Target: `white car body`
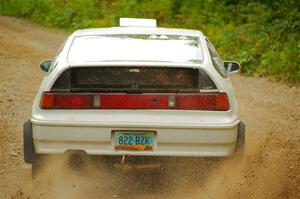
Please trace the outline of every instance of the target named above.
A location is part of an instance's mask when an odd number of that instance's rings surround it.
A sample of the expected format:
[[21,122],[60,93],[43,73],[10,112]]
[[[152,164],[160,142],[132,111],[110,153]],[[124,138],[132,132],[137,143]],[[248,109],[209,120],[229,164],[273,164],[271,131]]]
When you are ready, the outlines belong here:
[[[213,66],[212,60],[209,53],[207,45],[207,38],[199,31],[180,29],[176,29],[149,27],[113,27],[111,28],[103,28],[80,30],[73,33],[67,40],[55,59],[49,71],[43,80],[35,99],[32,109],[32,115],[30,120],[32,124],[32,134],[35,151],[38,154],[60,154],[70,151],[83,151],[87,154],[96,155],[126,155],[149,156],[229,156],[233,154],[237,143],[238,133],[238,126],[240,122],[238,115],[238,108],[231,82],[229,77],[222,77]],[[230,109],[226,111],[182,110],[106,110],[91,109],[89,110],[56,110],[40,109],[41,96],[43,92],[50,91],[54,82],[58,77],[67,67],[84,67],[95,66],[99,67],[106,66],[145,66],[201,68],[208,74],[215,84],[218,89],[210,90],[205,90],[202,92],[223,92],[227,93],[230,105]],[[201,45],[203,56],[201,62],[193,63],[172,62],[126,61],[106,61],[86,62],[80,59],[68,59],[69,53],[75,38],[89,36],[110,35],[135,34],[136,35],[171,35],[190,36],[199,38]],[[153,150],[147,151],[121,150],[115,150],[113,130],[146,130],[156,131]],[[82,51],[82,53],[90,53]]]

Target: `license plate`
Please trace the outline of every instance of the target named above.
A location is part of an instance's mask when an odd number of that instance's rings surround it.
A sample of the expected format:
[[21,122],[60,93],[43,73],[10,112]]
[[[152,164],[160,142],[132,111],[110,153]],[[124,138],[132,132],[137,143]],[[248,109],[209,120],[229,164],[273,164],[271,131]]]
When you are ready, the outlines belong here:
[[115,149],[118,150],[129,150],[146,151],[153,150],[154,136],[154,132],[152,131],[114,131],[114,141]]

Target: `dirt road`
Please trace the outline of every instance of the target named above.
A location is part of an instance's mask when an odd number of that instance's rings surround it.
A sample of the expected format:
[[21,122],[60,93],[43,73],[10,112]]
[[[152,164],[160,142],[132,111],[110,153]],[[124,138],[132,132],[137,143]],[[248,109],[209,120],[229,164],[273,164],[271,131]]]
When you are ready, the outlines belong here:
[[240,107],[240,115],[246,126],[246,147],[244,157],[218,160],[210,159],[193,160],[177,164],[163,172],[159,177],[142,173],[127,175],[117,177],[114,173],[103,172],[95,177],[93,172],[81,177],[72,176],[62,179],[51,179],[52,174],[57,173],[53,166],[52,173],[46,179],[31,183],[31,167],[23,162],[22,151],[22,123],[30,117],[32,102],[44,74],[38,66],[40,60],[52,57],[60,44],[66,38],[66,33],[56,30],[51,30],[34,25],[21,20],[0,16],[0,199],[5,198],[300,198],[300,88],[289,87],[280,83],[273,83],[262,78],[237,76],[232,77],[233,82]]

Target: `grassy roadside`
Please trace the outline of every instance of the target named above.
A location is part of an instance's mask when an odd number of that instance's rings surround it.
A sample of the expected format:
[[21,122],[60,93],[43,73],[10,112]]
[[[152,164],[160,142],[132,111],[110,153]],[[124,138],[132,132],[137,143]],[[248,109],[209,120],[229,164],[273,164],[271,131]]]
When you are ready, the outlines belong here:
[[295,0],[285,1],[286,0],[272,1],[268,0],[264,1],[249,1],[245,2],[234,0],[225,0],[221,2],[216,0],[205,0],[201,1],[193,0],[187,0],[183,1],[177,0],[72,0],[0,0],[0,14],[26,18],[48,27],[58,27],[71,31],[79,28],[100,27],[118,25],[118,21],[119,17],[135,17],[154,18],[158,19],[159,25],[166,27],[181,27],[202,30],[210,39],[215,44],[224,60],[238,60],[243,66],[243,73],[247,75],[257,74],[263,76],[268,76],[276,80],[284,81],[293,84],[300,84],[300,2]]

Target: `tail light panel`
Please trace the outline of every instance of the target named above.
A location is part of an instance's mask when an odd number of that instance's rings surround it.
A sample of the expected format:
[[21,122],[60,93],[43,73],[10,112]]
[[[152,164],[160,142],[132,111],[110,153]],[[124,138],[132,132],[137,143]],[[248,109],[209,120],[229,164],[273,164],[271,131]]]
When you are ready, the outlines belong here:
[[211,93],[179,93],[157,94],[159,93],[151,94],[150,93],[144,94],[111,93],[62,93],[44,92],[41,97],[40,108],[45,109],[164,109],[187,110],[201,110],[222,111],[226,111],[230,109],[230,107],[227,94],[223,92]]
[[44,92],[41,97],[40,106],[43,109],[89,109],[90,107],[90,101],[91,95],[81,94],[74,94],[66,93],[68,94],[60,93],[56,93]]

